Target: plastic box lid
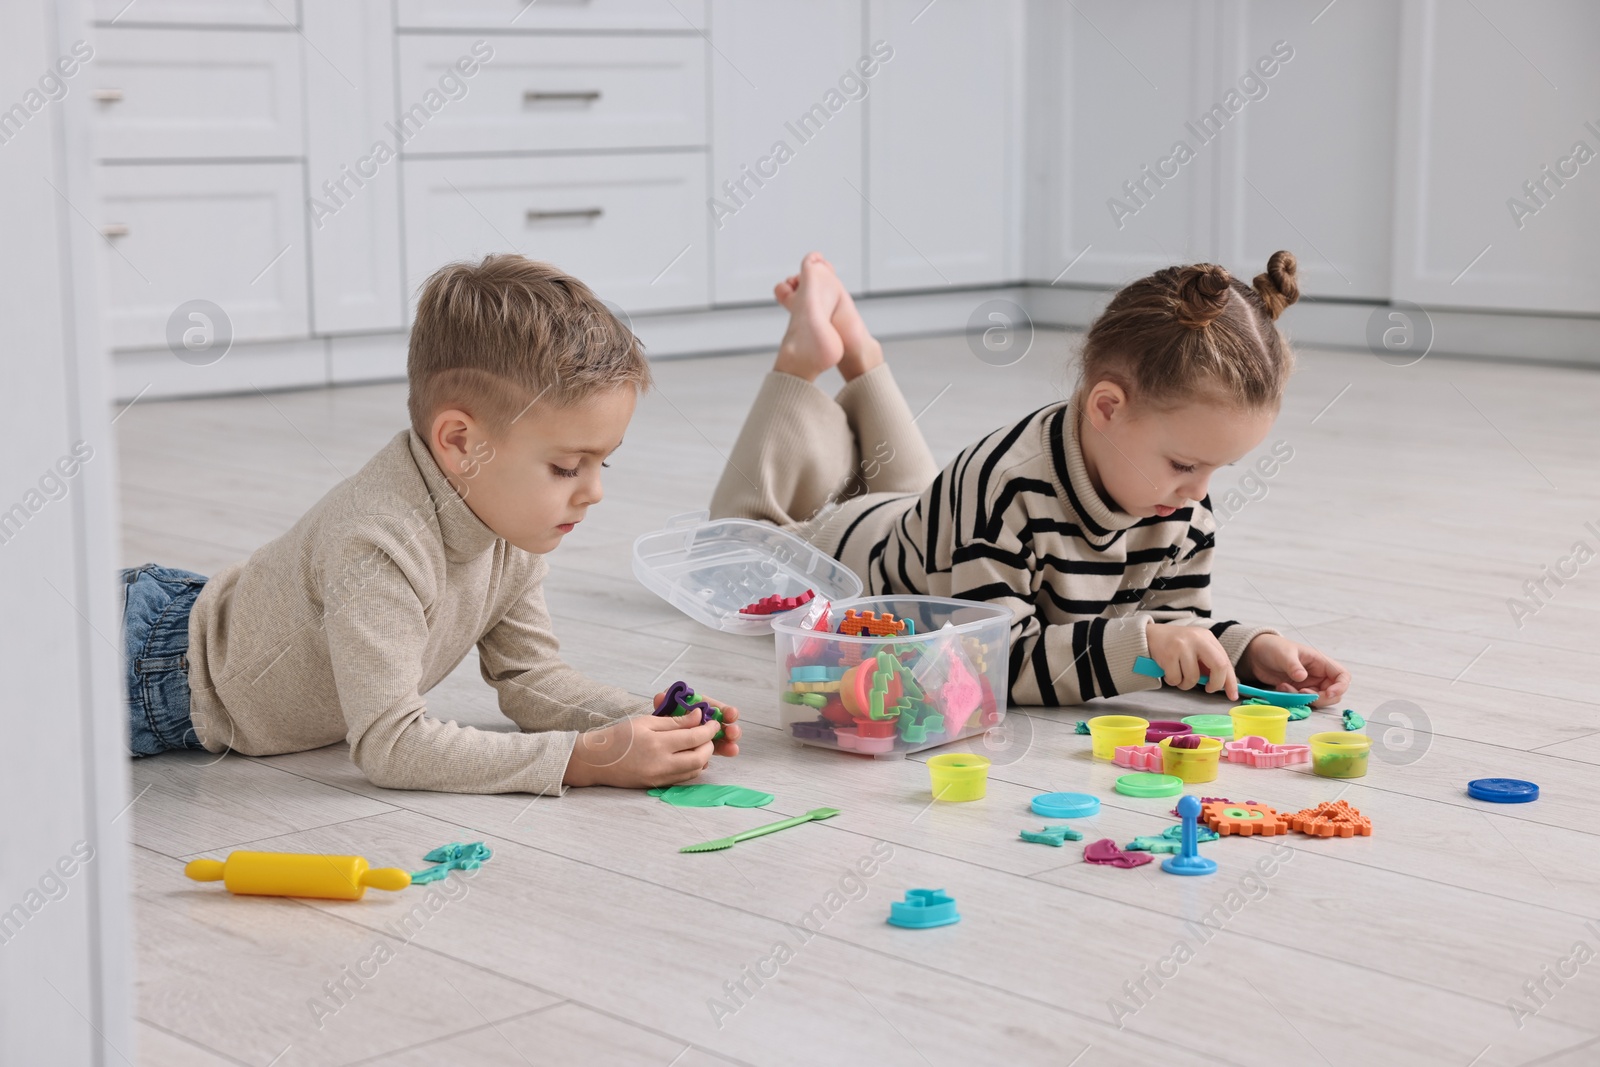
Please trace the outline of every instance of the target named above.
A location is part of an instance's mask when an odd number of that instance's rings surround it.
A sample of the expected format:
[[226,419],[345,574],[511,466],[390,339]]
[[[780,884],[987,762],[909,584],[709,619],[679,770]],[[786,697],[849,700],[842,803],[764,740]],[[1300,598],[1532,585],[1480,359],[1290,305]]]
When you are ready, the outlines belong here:
[[722,632],[747,635],[771,634],[774,616],[740,615],[740,609],[768,595],[797,596],[811,588],[817,598],[833,601],[858,597],[863,587],[860,578],[842,564],[795,535],[767,523],[741,519],[708,520],[708,511],[677,515],[665,529],[644,534],[634,541],[632,563],[635,575],[643,585],[696,621]]

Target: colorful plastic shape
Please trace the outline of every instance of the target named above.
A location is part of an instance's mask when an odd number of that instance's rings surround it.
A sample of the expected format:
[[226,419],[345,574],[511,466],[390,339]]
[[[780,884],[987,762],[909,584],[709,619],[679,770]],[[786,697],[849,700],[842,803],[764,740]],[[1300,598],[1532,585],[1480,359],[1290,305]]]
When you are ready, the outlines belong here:
[[480,868],[484,862],[492,858],[492,852],[482,841],[470,843],[452,843],[430,850],[423,858],[435,866],[410,874],[411,885],[425,884],[444,879],[451,870],[472,870]]
[[793,610],[811,601],[815,595],[814,590],[809,588],[797,596],[782,597],[775,594],[761,599],[740,609],[740,615],[769,615],[778,614]]
[[1150,744],[1158,744],[1167,737],[1190,734],[1193,730],[1190,725],[1181,721],[1159,720],[1149,721],[1146,732],[1145,741]]
[[823,665],[803,665],[791,668],[790,673],[791,681],[811,683],[841,680],[845,671],[842,667]]
[[1287,833],[1289,829],[1289,821],[1271,807],[1257,804],[1234,804],[1224,801],[1213,801],[1202,804],[1201,815],[1208,827],[1220,835],[1257,836],[1274,836]]
[[840,809],[823,807],[810,811],[800,816],[753,828],[722,838],[682,847],[678,850],[682,853],[716,851],[731,848],[736,844],[750,839],[814,821],[830,818],[840,813]]
[[[686,683],[680,680],[672,683],[665,692],[662,699],[651,713],[655,716],[679,716],[693,712],[698,712],[700,716],[699,726],[714,720],[720,722],[724,719],[721,710],[712,708],[709,703],[691,691]],[[725,735],[725,731],[719,729],[712,740],[721,740]]]
[[1252,735],[1238,740],[1225,742],[1223,747],[1225,758],[1232,763],[1239,763],[1258,768],[1278,768],[1307,762],[1310,758],[1310,746],[1298,744],[1273,745],[1260,736]]
[[792,735],[798,739],[830,742],[834,741],[834,724],[824,718],[814,721],[797,721],[790,725]]
[[927,762],[934,799],[952,802],[964,802],[982,799],[986,794],[987,775],[992,762],[981,755],[965,753],[947,753],[930,757]]
[[881,614],[871,611],[859,612],[854,609],[847,609],[844,617],[839,626],[838,633],[850,636],[858,636],[867,635],[880,637],[909,635],[915,633],[914,623],[910,620],[902,620],[887,612]]
[[1161,772],[1163,764],[1162,750],[1158,744],[1142,744],[1144,745],[1121,746],[1116,747],[1113,762],[1119,766],[1141,771]]
[[772,794],[739,786],[704,783],[695,783],[648,789],[647,794],[676,807],[727,807],[750,808],[764,807],[772,803],[775,798]]
[[835,744],[842,750],[874,755],[883,754],[893,750],[895,743],[895,736],[881,737],[865,736],[859,735],[859,727],[840,727],[835,730]]
[[904,901],[892,902],[887,920],[890,924],[909,929],[923,929],[952,924],[961,920],[954,899],[941,889],[914,888],[906,891]]
[[1342,725],[1344,730],[1349,731],[1354,731],[1362,729],[1365,725],[1365,719],[1352,709],[1344,709],[1342,713]]
[[315,854],[233,851],[225,860],[199,859],[190,862],[183,868],[186,875],[197,882],[221,881],[231,894],[348,900],[360,900],[368,887],[396,891],[411,885],[411,874],[398,868],[372,869],[364,857]]
[[896,717],[900,714],[899,704],[903,695],[903,685],[892,665],[894,658],[886,653],[881,653],[844,672],[841,680],[840,697],[845,709],[858,718],[881,719]]
[[1174,797],[1183,791],[1183,779],[1171,774],[1124,774],[1117,782],[1115,789],[1124,796],[1135,797]]
[[1082,833],[1066,826],[1046,826],[1037,831],[1024,830],[1020,831],[1020,837],[1023,841],[1046,844],[1061,848],[1067,840],[1077,841],[1082,840]]
[[[1200,799],[1202,806],[1212,803],[1220,803],[1229,805],[1242,804],[1246,806],[1253,806],[1257,802],[1251,801],[1235,802],[1227,798],[1202,796]],[[1169,813],[1174,817],[1180,817],[1180,814],[1176,807]]]
[[1201,805],[1198,799],[1191,795],[1186,795],[1179,801],[1177,808],[1182,819],[1180,847],[1178,853],[1162,861],[1161,867],[1164,872],[1176,875],[1193,876],[1214,874],[1218,868],[1216,862],[1199,854],[1197,828]]
[[1475,799],[1496,803],[1527,803],[1538,799],[1540,792],[1538,785],[1529,781],[1501,778],[1488,778],[1470,781],[1467,786],[1468,795]]
[[1031,810],[1042,817],[1054,819],[1081,818],[1097,815],[1101,806],[1099,798],[1090,794],[1063,792],[1055,792],[1035,796],[1031,802]]
[[787,703],[807,705],[820,710],[828,704],[828,698],[826,694],[820,693],[785,691],[781,697]]
[[[1241,696],[1254,698],[1279,707],[1288,708],[1309,705],[1317,699],[1317,694],[1287,693],[1262,689],[1238,683],[1237,690]],[[1152,658],[1140,655],[1135,661],[1134,672],[1141,675],[1157,678],[1164,678],[1165,672],[1158,662]],[[1201,676],[1196,682],[1200,685],[1207,684],[1209,676]]]
[[1153,855],[1143,852],[1124,852],[1113,839],[1107,838],[1090,843],[1084,850],[1084,858],[1086,862],[1128,869],[1152,862]]
[[1371,836],[1372,828],[1370,820],[1342,799],[1320,804],[1289,816],[1290,829],[1309,835],[1321,837],[1334,837]]
[[910,715],[902,715],[899,720],[901,738],[909,744],[924,744],[944,733],[944,717],[937,714],[929,714],[919,720]]
[[949,673],[939,690],[945,717],[950,723],[952,732],[958,732],[973,712],[979,709],[981,702],[981,691],[977,680],[960,660],[953,660],[950,665]]

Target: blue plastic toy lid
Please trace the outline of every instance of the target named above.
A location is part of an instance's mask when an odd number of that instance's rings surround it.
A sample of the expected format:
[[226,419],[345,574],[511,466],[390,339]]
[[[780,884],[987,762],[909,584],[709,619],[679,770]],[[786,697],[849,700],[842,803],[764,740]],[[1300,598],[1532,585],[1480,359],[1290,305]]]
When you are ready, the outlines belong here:
[[1489,778],[1470,781],[1467,786],[1469,796],[1484,801],[1496,803],[1524,803],[1533,801],[1539,798],[1539,787],[1533,783],[1520,780],[1500,778]]
[[835,601],[857,597],[863,589],[861,580],[845,566],[793,534],[766,523],[740,519],[709,520],[707,511],[676,516],[665,529],[641,535],[633,544],[633,571],[642,584],[685,614],[712,629],[735,634],[758,635],[772,632],[772,619],[784,616],[740,614],[743,607],[769,596],[794,597],[812,589],[817,599]]
[[1038,795],[1032,799],[1031,808],[1034,813],[1047,818],[1077,818],[1093,816],[1099,812],[1101,806],[1098,797],[1088,794],[1062,792]]

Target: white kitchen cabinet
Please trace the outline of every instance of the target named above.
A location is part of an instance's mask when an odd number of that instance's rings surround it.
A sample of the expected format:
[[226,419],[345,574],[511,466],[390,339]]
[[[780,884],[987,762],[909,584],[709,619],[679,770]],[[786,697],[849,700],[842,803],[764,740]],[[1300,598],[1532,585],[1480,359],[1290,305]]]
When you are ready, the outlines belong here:
[[1278,248],[1296,254],[1303,295],[1386,301],[1390,282],[1396,91],[1398,87],[1399,9],[1389,0],[1348,0],[1328,9],[1324,0],[1268,5],[1229,0],[1221,24],[1215,84],[1220,94],[1232,90],[1240,107],[1216,142],[1219,181],[1216,216],[1218,259],[1242,278],[1254,277]]
[[1021,104],[1023,93],[1023,6],[1019,0],[868,0],[868,48],[883,49],[883,63],[867,102],[867,186],[861,190],[867,207],[868,290],[874,292],[999,283],[1020,278]]
[[706,170],[704,152],[659,153],[403,160],[408,290],[413,298],[431,272],[454,260],[474,260],[493,252],[515,252],[551,263],[577,277],[627,313],[704,306],[709,303],[708,237],[703,206]]
[[95,36],[96,57],[78,77],[88,82],[96,111],[96,152],[100,159],[139,160],[258,158],[297,158],[303,155],[300,37],[286,26],[280,32],[112,27],[99,29]]
[[[698,146],[706,144],[705,41],[699,36],[498,36],[475,39],[467,35],[404,35],[399,40],[399,122],[407,154],[561,151]],[[470,78],[460,75],[475,66]]]
[[223,309],[235,342],[300,337],[308,333],[304,203],[302,164],[288,163],[194,164],[104,166],[98,176],[102,232],[112,236],[101,242],[105,328],[112,347],[167,347],[169,318],[185,303],[202,298]]
[[395,137],[387,125],[395,116],[391,87],[394,83],[392,7],[388,0],[305,0],[303,34],[320,52],[338,56],[339,68],[315,59],[306,68],[307,99],[316,102],[306,112],[306,160],[309,192],[307,229],[312,283],[312,329],[319,334],[401,329],[405,322],[401,244],[400,171]]
[[716,57],[711,64],[712,137],[711,184],[706,200],[715,250],[714,299],[719,303],[771,302],[773,284],[795,271],[805,252],[819,249],[829,258],[850,291],[864,289],[864,101],[875,91],[882,68],[864,39],[863,0],[818,0],[807,5],[803,18],[789,0],[714,0],[710,34]]
[[1593,54],[1600,37],[1600,7],[1585,0],[1549,0],[1532,8],[1499,0],[1476,0],[1472,5],[1408,0],[1403,7],[1393,296],[1425,305],[1528,311],[1600,312],[1600,291],[1595,268],[1595,237],[1600,230],[1600,67]]
[[1211,258],[1217,253],[1211,219],[1218,143],[1235,130],[1196,126],[1216,98],[1213,70],[1218,3],[1212,0],[1174,6],[1161,0],[1079,0],[1074,4],[1030,8],[1034,86],[1042,110],[1039,148],[1045,155],[1043,176],[1028,224],[1047,236],[1041,254],[1033,258],[1036,281],[1119,286],[1171,263]]
[[461,29],[487,31],[670,31],[697,30],[705,28],[707,0],[397,0],[398,24],[407,29]]
[[93,0],[94,19],[101,25],[131,26],[146,25],[174,25],[279,28],[299,25],[298,5],[291,0]]

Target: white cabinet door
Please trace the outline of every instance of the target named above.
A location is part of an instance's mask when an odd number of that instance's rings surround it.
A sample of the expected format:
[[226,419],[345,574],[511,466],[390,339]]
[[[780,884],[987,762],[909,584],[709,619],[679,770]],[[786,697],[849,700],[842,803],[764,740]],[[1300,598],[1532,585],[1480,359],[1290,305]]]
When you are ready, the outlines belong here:
[[868,289],[874,292],[1001,283],[1020,277],[1020,170],[1023,51],[1022,4],[1017,0],[869,0],[869,46],[883,61],[868,100],[868,182],[862,193],[867,205]]
[[1424,305],[1588,313],[1600,312],[1600,278],[1595,245],[1600,223],[1600,69],[1593,53],[1600,38],[1600,6],[1586,0],[1548,0],[1533,6],[1498,0],[1476,0],[1470,4],[1409,0],[1404,6],[1393,295]]
[[1388,300],[1391,249],[1395,122],[1400,11],[1390,0],[1346,0],[1317,14],[1327,0],[1290,5],[1230,3],[1222,24],[1216,84],[1225,101],[1239,107],[1215,142],[1219,167],[1217,226],[1220,261],[1241,278],[1254,277],[1278,248],[1295,252],[1303,294],[1336,298]]
[[413,307],[418,288],[435,269],[454,260],[474,260],[493,252],[515,252],[550,263],[579,278],[626,313],[703,306],[709,303],[708,237],[702,201],[707,178],[704,152],[403,161],[408,287]]
[[706,207],[713,229],[716,303],[770,302],[774,283],[794,271],[805,252],[818,249],[830,259],[848,288],[859,293],[864,288],[863,99],[874,91],[883,65],[869,54],[863,35],[863,0],[813,0],[802,13],[788,0],[714,0],[711,35],[716,57],[711,64],[712,122],[711,189]]
[[316,60],[307,67],[307,96],[318,103],[307,113],[307,167],[313,330],[321,334],[402,328],[405,321],[401,256],[399,170],[395,140],[385,124],[393,118],[394,85],[392,9],[389,0],[305,0],[303,33],[319,52],[338,55],[342,70]]
[[1201,121],[1216,99],[1212,75],[1218,5],[1212,0],[1176,5],[1160,0],[1076,0],[1074,4],[1031,9],[1033,100],[1038,102],[1044,181],[1031,205],[1028,229],[1048,235],[1033,263],[1037,281],[1119,286],[1172,263],[1212,258],[1216,253],[1211,221],[1217,139],[1232,132]]
[[397,0],[399,26],[409,28],[472,29],[491,32],[549,30],[574,31],[652,31],[697,30],[705,27],[706,0]]
[[[234,342],[303,336],[308,331],[303,177],[300,163],[105,166],[99,169],[100,225],[109,235],[102,243],[105,332],[112,347],[167,347],[169,320],[190,321],[179,307],[195,300],[207,300],[220,308]],[[220,331],[225,323],[213,321],[210,326]]]
[[[705,57],[708,43],[699,36],[501,36],[430,35],[402,35],[399,44],[399,119],[406,153],[477,153],[703,146],[706,142]],[[469,78],[460,75],[476,66]]]
[[101,159],[143,159],[298,158],[303,155],[300,51],[301,37],[286,27],[283,32],[214,30],[106,28],[96,33],[96,56],[79,77],[90,82],[97,112],[96,151]]

